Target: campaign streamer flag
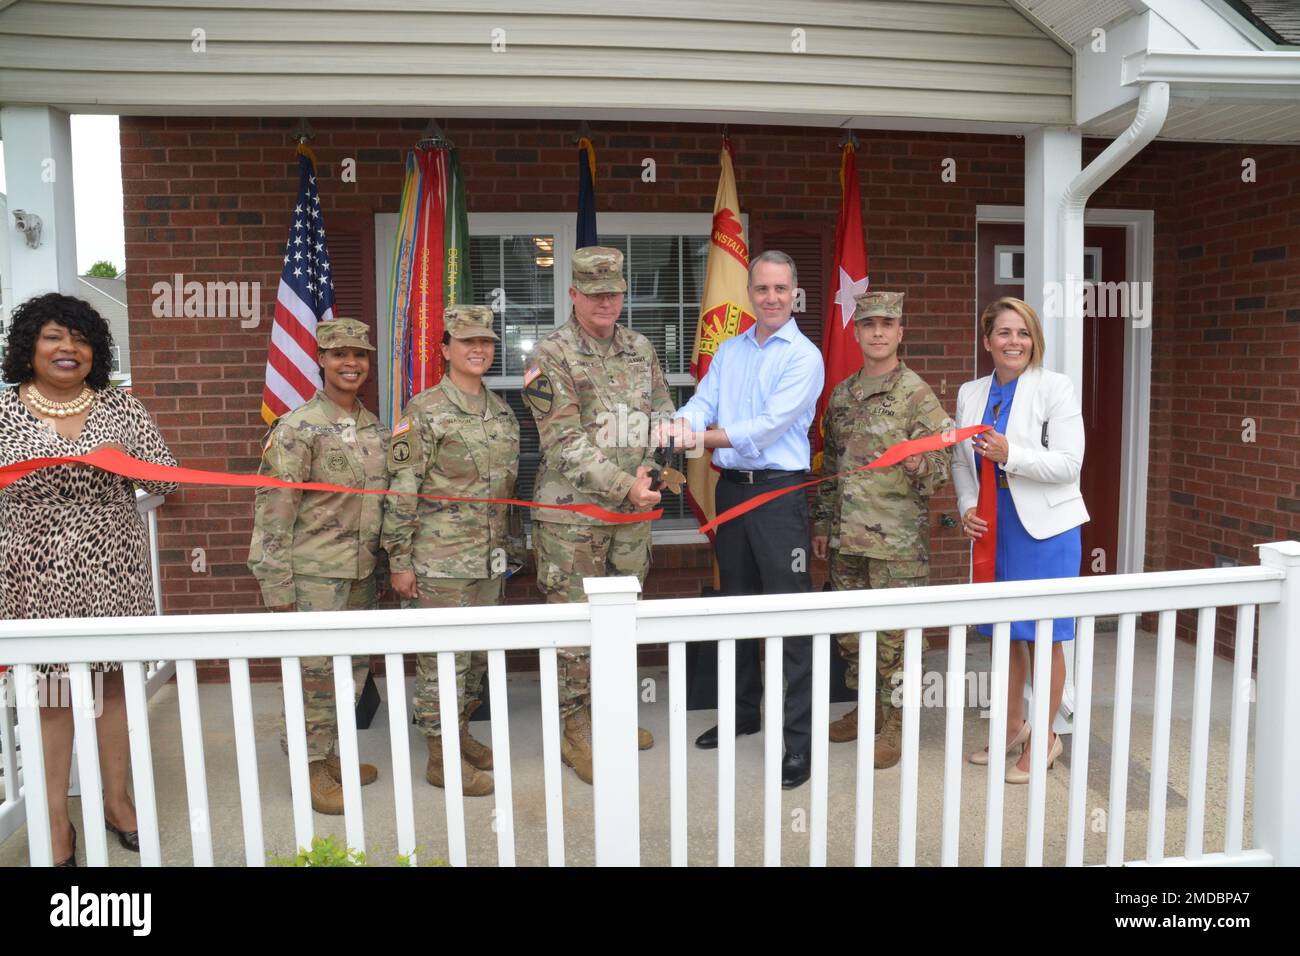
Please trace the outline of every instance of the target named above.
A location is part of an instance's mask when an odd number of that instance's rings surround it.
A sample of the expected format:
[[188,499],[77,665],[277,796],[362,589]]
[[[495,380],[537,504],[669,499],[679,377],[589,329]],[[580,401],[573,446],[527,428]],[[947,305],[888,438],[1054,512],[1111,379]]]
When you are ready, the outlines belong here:
[[467,208],[462,170],[455,147],[437,146],[408,153],[389,291],[388,327],[390,386],[383,400],[382,418],[391,424],[411,397],[439,382],[443,372],[441,346],[444,307],[474,301],[469,264]]
[[299,185],[278,286],[262,403],[262,417],[269,425],[288,412],[310,400],[321,386],[317,362],[316,325],[333,317],[335,298],[316,176],[315,156],[308,147],[300,143],[297,149],[299,172]]
[[[697,384],[703,379],[718,348],[725,340],[744,332],[754,324],[755,318],[750,310],[748,292],[748,273],[749,257],[740,212],[733,168],[734,151],[730,141],[724,138],[720,154],[720,178],[716,194],[703,295],[690,367]],[[713,520],[716,514],[715,493],[718,475],[711,462],[711,452],[705,451],[702,455],[687,459],[687,500],[701,525]]]
[[842,195],[835,236],[835,268],[832,281],[834,289],[823,327],[822,346],[825,371],[825,384],[817,405],[813,461],[813,472],[821,471],[824,433],[824,415],[832,392],[838,384],[862,367],[862,354],[854,336],[853,317],[856,306],[855,297],[868,291],[869,281],[854,144],[850,141],[843,146],[840,176]]
[[598,245],[595,201],[595,161],[594,146],[589,138],[581,137],[578,142],[578,207],[576,227],[576,249]]

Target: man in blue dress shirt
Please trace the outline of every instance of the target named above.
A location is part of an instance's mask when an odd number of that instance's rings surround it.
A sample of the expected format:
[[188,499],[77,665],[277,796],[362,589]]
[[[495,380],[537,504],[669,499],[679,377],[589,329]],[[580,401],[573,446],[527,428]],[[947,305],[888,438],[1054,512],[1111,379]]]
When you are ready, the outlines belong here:
[[[757,495],[803,482],[810,464],[809,430],[825,377],[821,353],[800,331],[791,311],[797,279],[795,264],[787,254],[772,250],[759,255],[749,265],[749,291],[757,324],[721,345],[692,399],[676,412],[676,428],[685,440],[713,450],[713,463],[722,471],[716,490],[716,509],[720,513]],[[810,530],[807,497],[792,491],[717,528],[716,545],[722,595],[810,592]],[[785,639],[782,665],[787,683],[784,711],[783,785],[787,790],[805,783],[810,773],[811,653],[809,637]],[[759,732],[762,691],[757,640],[740,642],[736,662],[736,735]],[[697,738],[696,745],[709,750],[718,746],[716,726]]]

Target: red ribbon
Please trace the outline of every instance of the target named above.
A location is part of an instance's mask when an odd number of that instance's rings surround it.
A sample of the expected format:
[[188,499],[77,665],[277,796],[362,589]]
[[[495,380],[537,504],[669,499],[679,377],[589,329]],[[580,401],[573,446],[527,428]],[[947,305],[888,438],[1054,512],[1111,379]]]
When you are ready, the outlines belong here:
[[980,484],[976,514],[987,523],[987,529],[982,536],[974,541],[972,556],[972,581],[977,584],[995,581],[997,524],[997,486],[996,469],[992,460],[986,456],[981,456]]
[[784,495],[856,472],[893,466],[911,455],[938,450],[951,446],[990,429],[989,425],[977,425],[954,430],[948,430],[934,435],[903,441],[892,446],[871,463],[863,466],[758,495],[721,513],[700,528],[700,533],[707,533],[722,524]]
[[[245,487],[264,487],[361,494],[397,495],[403,493],[384,489],[360,489],[318,482],[289,482],[266,476],[233,474],[161,465],[145,462],[112,448],[100,448],[86,455],[32,459],[0,467],[0,489],[44,468],[77,463],[90,465],[129,479],[154,482]],[[758,495],[718,515],[699,529],[705,534],[720,525],[783,495],[863,470],[890,467],[910,456],[951,446],[990,429],[988,425],[976,425],[897,443],[868,465]],[[627,524],[658,519],[663,513],[662,508],[647,512],[627,513],[613,512],[592,504],[547,504],[520,500],[415,494],[420,499],[508,505],[575,512],[605,522]],[[982,481],[981,502],[984,494]]]
[[[87,464],[132,480],[170,483],[248,487],[286,488],[313,491],[364,494],[396,495],[403,493],[384,489],[361,489],[316,482],[295,483],[265,476],[232,474],[161,465],[145,462],[112,448],[100,448],[86,455],[35,459],[0,467],[0,490],[40,469],[74,463]],[[512,505],[526,507],[570,511],[611,523],[631,523],[656,519],[662,515],[662,509],[649,512],[629,513],[612,512],[592,504],[555,505],[509,499],[479,498],[416,494],[421,499]]]

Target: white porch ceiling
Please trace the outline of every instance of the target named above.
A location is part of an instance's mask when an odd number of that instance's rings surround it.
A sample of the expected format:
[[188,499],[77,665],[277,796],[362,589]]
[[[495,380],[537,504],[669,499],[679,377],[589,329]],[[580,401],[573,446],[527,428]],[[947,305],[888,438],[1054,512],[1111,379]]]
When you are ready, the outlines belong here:
[[[1234,102],[1220,96],[1212,100],[1205,97],[1175,95],[1172,100],[1167,120],[1158,139],[1165,140],[1209,141],[1289,144],[1300,143],[1300,104],[1293,101],[1253,102]],[[1088,125],[1084,130],[1087,135],[1114,137],[1124,131],[1132,121],[1135,110],[1129,109]]]

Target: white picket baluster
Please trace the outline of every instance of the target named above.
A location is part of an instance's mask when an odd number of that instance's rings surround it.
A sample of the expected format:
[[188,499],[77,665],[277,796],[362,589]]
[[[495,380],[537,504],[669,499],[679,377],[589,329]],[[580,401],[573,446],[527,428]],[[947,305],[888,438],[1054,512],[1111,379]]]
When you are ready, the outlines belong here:
[[36,667],[20,663],[13,668],[13,680],[19,736],[24,757],[23,776],[23,792],[27,821],[30,865],[34,867],[49,867],[53,865],[49,812],[47,800],[42,732],[39,717],[39,702],[36,687],[37,676]]
[[1074,644],[1075,656],[1075,707],[1071,749],[1070,794],[1067,821],[1067,841],[1066,866],[1082,866],[1087,808],[1087,786],[1095,621],[1093,616],[1079,618]]
[[292,806],[294,815],[295,849],[310,850],[314,834],[314,814],[310,791],[309,768],[305,731],[305,710],[301,674],[301,660],[298,656],[281,658],[282,692],[286,726]]
[[922,653],[921,648],[922,628],[907,628],[904,634],[904,663],[900,799],[899,866],[916,866],[916,850],[917,803],[919,776],[919,720],[920,716]]
[[459,715],[454,652],[442,651],[437,654],[444,778],[444,793],[449,857],[449,862],[454,868],[467,866],[460,745],[459,740]]
[[15,700],[13,671],[0,672],[0,772],[3,776],[3,796],[5,802],[16,803],[20,798],[20,789],[18,781],[18,766],[16,756],[16,736],[11,710]]
[[516,865],[515,856],[511,753],[509,741],[509,709],[505,650],[491,650],[487,652],[489,685],[491,689],[491,736],[492,740],[495,806],[494,826],[497,834],[498,862],[499,867],[512,867]]
[[130,746],[132,778],[137,815],[137,824],[141,867],[161,866],[162,862],[148,717],[148,711],[143,664],[138,661],[123,661],[122,666]]
[[941,865],[948,867],[958,866],[961,804],[961,776],[964,757],[962,745],[965,702],[965,664],[966,626],[958,625],[949,627],[948,669],[945,690],[945,721],[944,784]]
[[1136,614],[1126,613],[1119,616],[1116,658],[1116,667],[1109,805],[1107,824],[1107,843],[1106,864],[1114,866],[1124,863],[1127,804],[1127,792]]
[[176,660],[177,689],[190,827],[193,865],[209,867],[214,864],[202,728],[196,662],[191,659]]
[[1243,851],[1243,839],[1249,722],[1254,683],[1251,676],[1254,638],[1255,605],[1240,605],[1237,610],[1234,652],[1226,820],[1225,851],[1230,857]]
[[565,859],[563,797],[561,777],[560,734],[557,653],[556,648],[541,648],[539,652],[540,703],[543,744],[543,762],[547,826],[548,866],[563,867]]
[[856,789],[854,866],[867,867],[872,865],[874,797],[874,746],[876,703],[875,670],[870,664],[871,658],[865,649],[876,647],[876,631],[859,632],[859,659],[857,713],[858,733],[856,749]]
[[1042,866],[1045,817],[1046,785],[1046,766],[1050,732],[1056,713],[1050,713],[1051,681],[1054,619],[1037,619],[1035,627],[1033,689],[1033,713],[1030,719],[1031,728],[1043,728],[1043,732],[1031,732],[1030,745],[1030,772],[1028,810],[1026,833],[1026,866]]
[[400,653],[389,653],[384,656],[386,701],[389,721],[390,744],[398,854],[407,856],[412,867],[418,866],[417,841],[413,804],[409,725],[407,707],[404,656]]
[[811,793],[809,838],[810,846],[810,866],[825,867],[827,857],[828,803],[829,767],[828,763],[829,733],[829,659],[831,638],[829,634],[818,634],[812,638],[812,684],[811,743]]
[[[783,827],[783,805],[781,783],[781,768],[783,752],[783,637],[765,638],[764,679],[764,776],[764,866],[779,867],[781,862]],[[774,715],[782,715],[773,720]]]
[[1191,745],[1184,856],[1189,861],[1198,861],[1203,857],[1204,825],[1212,686],[1212,673],[1216,628],[1216,607],[1199,608],[1194,671],[1193,712],[1191,728]]
[[259,774],[256,757],[255,727],[252,710],[251,687],[247,658],[231,658],[229,662],[230,685],[244,837],[246,865],[259,867],[266,866],[266,859],[261,808]]
[[1147,862],[1156,863],[1164,857],[1166,812],[1174,663],[1174,633],[1176,625],[1176,611],[1167,610],[1160,613],[1157,635],[1157,651],[1148,821],[1147,846]]
[[[735,866],[735,674],[736,642],[733,638],[718,641],[717,651],[718,671],[718,866]],[[771,713],[766,713],[764,733],[771,733]]]
[[687,735],[686,645],[684,641],[669,644],[669,739],[670,761],[670,840],[671,866],[683,867],[688,865],[688,817],[687,760],[689,743]]
[[76,758],[81,782],[82,832],[79,836],[79,844],[83,833],[87,865],[94,867],[108,866],[107,847],[95,714],[93,678],[87,663],[71,663],[68,674],[71,685]]
[[[1001,866],[1003,832],[1003,813],[1005,774],[1005,762],[1000,755],[1005,754],[1006,744],[1009,666],[1010,623],[1002,622],[993,625],[990,680],[991,694],[988,751],[989,755],[986,788],[986,812],[984,866]],[[1022,694],[1023,688],[1014,688],[1016,694]]]

